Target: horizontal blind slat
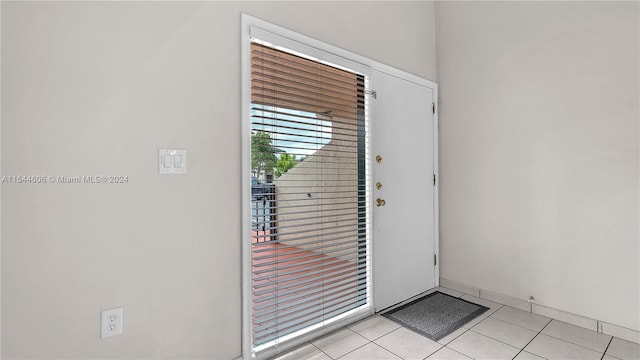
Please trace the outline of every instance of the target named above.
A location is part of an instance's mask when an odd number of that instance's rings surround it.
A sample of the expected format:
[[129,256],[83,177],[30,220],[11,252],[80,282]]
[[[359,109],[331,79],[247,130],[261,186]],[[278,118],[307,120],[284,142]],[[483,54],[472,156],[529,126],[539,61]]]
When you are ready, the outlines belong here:
[[[325,285],[341,284],[346,281],[350,281],[354,275],[354,270],[351,268],[339,269],[330,273],[331,278],[321,283],[323,285],[318,285],[317,277],[313,276],[309,276],[296,279],[292,282],[287,284],[281,284],[277,287],[278,284],[256,284],[254,288],[256,297],[259,297],[255,301],[256,305],[254,310],[261,310],[268,306],[267,302],[272,302],[287,298],[296,298],[303,290],[315,288]],[[356,278],[362,278],[367,275],[365,271],[361,271],[356,274]]]
[[352,302],[357,298],[360,289],[355,279],[353,284],[335,289],[324,291],[315,292],[306,297],[293,300],[287,303],[279,303],[274,305],[274,311],[270,314],[261,317],[255,316],[256,323],[260,324],[255,330],[259,331],[272,326],[277,322],[281,324],[289,322],[304,314],[309,314],[316,311],[317,307],[320,306],[324,308],[332,306],[339,303]]
[[256,337],[262,341],[266,341],[266,339],[274,339],[273,334],[285,334],[293,332],[314,324],[320,321],[326,320],[330,318],[362,305],[366,298],[366,295],[359,295],[350,301],[346,301],[332,306],[323,308],[323,311],[310,312],[309,314],[304,315],[285,323],[279,323],[276,328],[265,329],[264,331],[256,332]]

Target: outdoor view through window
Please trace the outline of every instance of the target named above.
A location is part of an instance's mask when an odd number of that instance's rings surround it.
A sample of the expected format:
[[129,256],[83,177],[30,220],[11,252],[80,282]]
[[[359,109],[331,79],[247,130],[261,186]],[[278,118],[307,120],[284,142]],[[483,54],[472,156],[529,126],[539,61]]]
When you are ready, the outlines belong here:
[[323,322],[365,304],[367,300],[366,248],[367,222],[366,195],[366,136],[364,90],[364,76],[252,42],[251,53],[251,119],[252,301],[253,347],[269,346],[273,341]]

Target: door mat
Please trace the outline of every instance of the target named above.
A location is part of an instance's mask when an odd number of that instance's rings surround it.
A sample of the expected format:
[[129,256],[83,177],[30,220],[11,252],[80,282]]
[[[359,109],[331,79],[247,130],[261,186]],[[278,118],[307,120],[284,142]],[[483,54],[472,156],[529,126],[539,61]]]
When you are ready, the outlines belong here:
[[437,341],[456,330],[463,325],[488,310],[488,308],[477,304],[436,291],[423,297],[413,301],[382,315],[410,329],[427,337],[432,340]]

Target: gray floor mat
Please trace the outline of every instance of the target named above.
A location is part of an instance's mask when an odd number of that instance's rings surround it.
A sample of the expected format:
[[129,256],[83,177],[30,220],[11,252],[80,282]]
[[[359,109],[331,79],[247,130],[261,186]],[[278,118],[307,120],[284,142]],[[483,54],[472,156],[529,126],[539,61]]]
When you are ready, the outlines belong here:
[[488,308],[477,304],[436,291],[421,298],[413,301],[382,315],[406,327],[427,337],[432,340],[436,341],[451,333],[466,323],[488,310]]

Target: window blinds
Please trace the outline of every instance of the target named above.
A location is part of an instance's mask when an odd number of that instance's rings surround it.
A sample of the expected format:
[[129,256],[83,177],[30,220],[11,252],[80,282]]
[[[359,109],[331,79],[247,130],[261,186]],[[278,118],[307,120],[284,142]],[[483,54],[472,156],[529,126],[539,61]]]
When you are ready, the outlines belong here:
[[367,170],[365,104],[365,77],[361,75],[253,42],[251,46],[251,102],[252,172],[252,209],[263,216],[253,216],[253,226],[257,231],[252,232],[252,317],[254,346],[267,343],[357,308],[367,303]]

